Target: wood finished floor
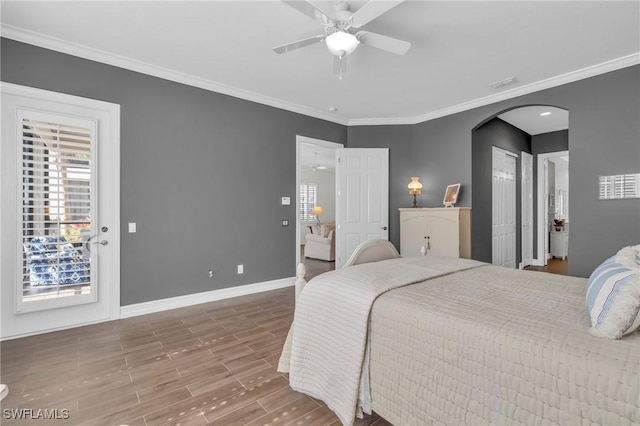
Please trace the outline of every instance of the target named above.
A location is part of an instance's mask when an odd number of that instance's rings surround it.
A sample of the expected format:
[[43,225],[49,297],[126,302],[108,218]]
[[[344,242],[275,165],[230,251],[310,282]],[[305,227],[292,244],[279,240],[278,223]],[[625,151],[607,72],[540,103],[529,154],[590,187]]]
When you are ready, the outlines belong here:
[[529,270],[540,271],[547,272],[555,274],[564,275],[568,275],[568,259],[550,258],[547,262],[547,266],[528,266],[524,269]]
[[[287,376],[276,371],[279,355],[293,316],[294,291],[293,287],[83,327],[2,342],[0,346],[0,382],[9,385],[10,393],[0,404],[4,415],[6,409],[69,409],[68,420],[20,420],[1,418],[1,424],[130,425],[340,425],[339,419],[322,402],[289,389]],[[358,421],[358,425],[389,425],[384,419],[374,415]]]
[[308,281],[312,278],[322,273],[330,271],[335,270],[335,261],[330,261],[332,262],[317,259],[307,258],[304,257],[304,245],[300,245],[300,257],[301,261],[305,266],[306,273],[305,274],[305,280]]

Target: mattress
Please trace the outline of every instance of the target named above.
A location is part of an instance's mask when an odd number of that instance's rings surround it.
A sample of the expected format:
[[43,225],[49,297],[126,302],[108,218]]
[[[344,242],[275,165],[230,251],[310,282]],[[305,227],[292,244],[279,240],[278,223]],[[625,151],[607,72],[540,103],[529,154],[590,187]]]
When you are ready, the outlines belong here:
[[596,424],[623,425],[640,424],[640,334],[636,333],[618,341],[591,336],[584,304],[585,279],[489,266],[440,277],[385,293],[373,304],[370,327],[370,385],[373,410],[395,425],[438,424]]
[[420,259],[394,259],[342,269],[310,281],[300,296],[288,342],[292,348],[284,348],[279,370],[290,371],[291,387],[323,400],[345,424],[351,424],[358,408],[371,409],[395,425],[450,424],[640,424],[640,335],[636,333],[617,341],[591,336],[584,303],[585,279],[509,269],[474,262],[428,256]]

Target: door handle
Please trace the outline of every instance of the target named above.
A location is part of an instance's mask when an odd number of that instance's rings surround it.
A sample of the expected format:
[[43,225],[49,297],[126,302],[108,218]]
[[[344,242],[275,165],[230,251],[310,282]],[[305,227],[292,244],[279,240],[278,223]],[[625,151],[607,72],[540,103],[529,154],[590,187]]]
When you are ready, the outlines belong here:
[[388,228],[387,226],[383,226],[381,229],[386,231]]
[[99,244],[103,246],[107,245],[108,244],[108,240],[95,241],[91,241],[93,238],[97,236],[97,234],[89,237],[84,244],[87,251],[90,252],[91,252],[90,248],[90,244]]

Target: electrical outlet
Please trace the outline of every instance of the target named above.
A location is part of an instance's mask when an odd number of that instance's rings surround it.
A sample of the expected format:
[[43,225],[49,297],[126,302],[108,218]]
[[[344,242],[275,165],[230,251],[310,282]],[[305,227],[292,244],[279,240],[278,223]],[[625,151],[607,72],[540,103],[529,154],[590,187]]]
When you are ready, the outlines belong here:
[[214,273],[212,269],[210,269],[209,268],[208,273],[209,278],[212,278],[214,275]]
[[239,264],[241,265],[237,265],[237,274],[243,274],[243,264]]

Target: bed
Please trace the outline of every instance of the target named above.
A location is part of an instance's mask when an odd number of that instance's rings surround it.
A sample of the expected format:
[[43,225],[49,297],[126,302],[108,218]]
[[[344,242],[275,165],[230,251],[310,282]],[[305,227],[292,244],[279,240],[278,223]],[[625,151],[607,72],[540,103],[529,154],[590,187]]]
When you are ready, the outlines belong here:
[[[640,333],[630,332],[616,340],[596,335],[585,309],[585,290],[587,279],[503,268],[471,260],[429,256],[411,259],[401,258],[390,243],[377,240],[357,249],[345,268],[323,274],[308,282],[298,279],[295,317],[280,359],[278,370],[289,373],[290,387],[323,400],[346,426],[352,424],[357,416],[374,411],[395,425],[468,424],[640,424]],[[640,282],[637,275],[631,275],[630,287],[635,297],[640,295]]]

